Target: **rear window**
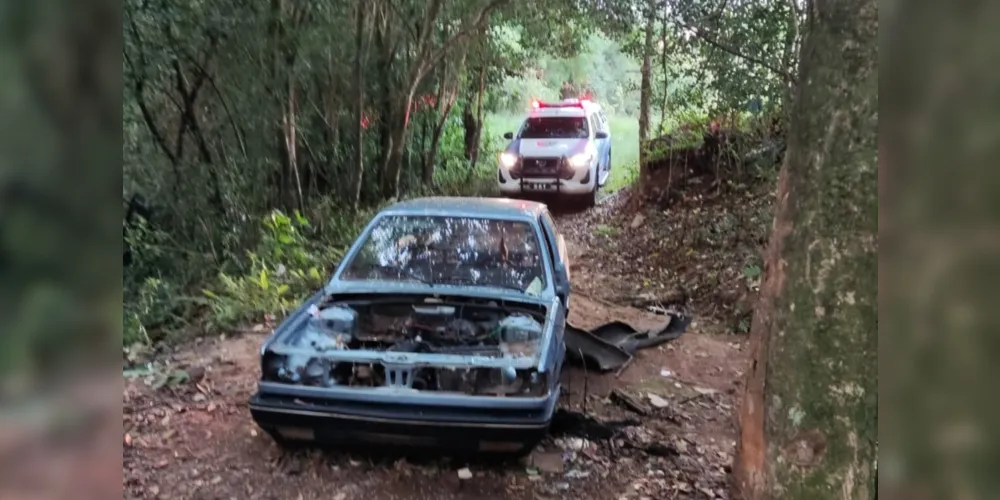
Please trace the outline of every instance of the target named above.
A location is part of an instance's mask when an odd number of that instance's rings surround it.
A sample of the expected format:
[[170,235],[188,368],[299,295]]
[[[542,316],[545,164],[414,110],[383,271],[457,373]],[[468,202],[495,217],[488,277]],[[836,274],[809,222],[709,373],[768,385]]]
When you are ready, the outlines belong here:
[[526,121],[520,136],[521,138],[536,139],[555,139],[588,138],[589,132],[587,121],[584,117],[531,117]]

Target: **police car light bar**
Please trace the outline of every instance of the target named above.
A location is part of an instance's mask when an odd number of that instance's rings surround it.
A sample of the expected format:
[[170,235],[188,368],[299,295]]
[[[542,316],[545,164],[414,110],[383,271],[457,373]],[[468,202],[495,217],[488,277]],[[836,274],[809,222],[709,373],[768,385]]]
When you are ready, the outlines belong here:
[[532,100],[531,104],[533,109],[548,108],[562,108],[571,107],[582,108],[586,105],[592,103],[592,101],[586,98],[579,99],[571,98],[557,103],[544,102],[537,100]]

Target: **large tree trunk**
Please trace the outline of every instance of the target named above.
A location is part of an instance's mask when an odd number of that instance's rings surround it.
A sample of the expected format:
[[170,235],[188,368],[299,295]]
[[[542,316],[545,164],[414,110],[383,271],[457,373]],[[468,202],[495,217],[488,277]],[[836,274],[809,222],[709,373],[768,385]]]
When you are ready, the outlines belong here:
[[752,362],[739,415],[740,428],[734,478],[737,499],[871,499],[875,494],[875,468],[877,441],[878,221],[877,134],[878,98],[878,17],[876,0],[812,0],[808,33],[804,40],[788,150],[778,185],[774,230],[765,257],[765,277],[751,331]]

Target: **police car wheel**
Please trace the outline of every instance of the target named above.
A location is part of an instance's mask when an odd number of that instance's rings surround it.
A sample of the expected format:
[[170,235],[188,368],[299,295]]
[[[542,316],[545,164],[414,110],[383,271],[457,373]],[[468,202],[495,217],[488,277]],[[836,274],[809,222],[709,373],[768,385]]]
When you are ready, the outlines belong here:
[[582,196],[582,203],[585,208],[590,208],[595,206],[597,199],[598,187],[595,185],[594,189],[590,192]]

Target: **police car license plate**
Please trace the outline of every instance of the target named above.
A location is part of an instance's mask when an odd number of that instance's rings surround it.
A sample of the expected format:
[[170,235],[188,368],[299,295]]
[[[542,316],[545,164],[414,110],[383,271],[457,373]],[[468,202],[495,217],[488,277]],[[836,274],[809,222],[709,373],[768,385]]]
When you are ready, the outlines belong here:
[[523,187],[527,190],[538,191],[554,191],[557,189],[557,185],[553,183],[525,183]]

